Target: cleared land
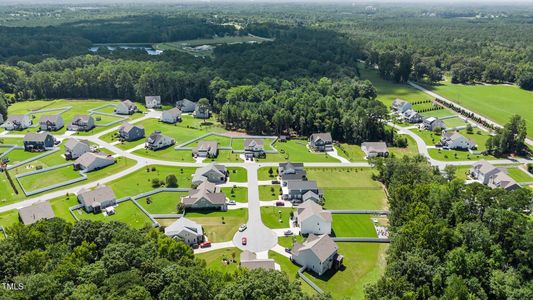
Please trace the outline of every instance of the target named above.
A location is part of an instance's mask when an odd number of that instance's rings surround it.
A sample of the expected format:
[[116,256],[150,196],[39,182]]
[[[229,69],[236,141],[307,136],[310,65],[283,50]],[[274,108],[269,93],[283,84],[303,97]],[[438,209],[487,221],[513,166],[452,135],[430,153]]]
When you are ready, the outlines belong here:
[[229,248],[215,250],[195,255],[198,259],[205,260],[210,269],[216,270],[225,273],[232,273],[238,270],[239,266],[239,262],[241,250],[235,247]]
[[126,201],[118,204],[115,208],[115,214],[110,216],[106,216],[102,213],[96,214],[90,213],[86,213],[83,209],[79,209],[73,212],[80,219],[86,219],[94,221],[101,221],[106,222],[117,221],[125,223],[134,228],[142,228],[145,226],[151,226],[151,220],[131,201]]
[[204,230],[204,234],[208,237],[209,241],[214,242],[223,242],[231,240],[241,224],[246,223],[248,216],[248,209],[243,209],[229,210],[225,212],[219,211],[195,211],[187,212],[185,216],[190,219],[202,225]]
[[[151,46],[157,50],[175,50],[185,52],[197,56],[211,56],[213,53],[213,47],[220,44],[254,43],[259,43],[273,41],[270,39],[249,35],[245,36],[231,36],[215,37],[208,39],[202,39],[186,40],[174,42],[159,43]],[[205,49],[200,48],[196,49],[193,48],[199,46],[213,46]]]

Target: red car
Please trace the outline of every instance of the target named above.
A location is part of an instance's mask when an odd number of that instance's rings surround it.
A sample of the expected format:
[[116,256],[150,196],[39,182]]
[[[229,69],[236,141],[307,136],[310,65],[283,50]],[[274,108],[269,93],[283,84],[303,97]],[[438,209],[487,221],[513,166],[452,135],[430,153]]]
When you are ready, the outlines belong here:
[[247,243],[247,238],[246,237],[242,237],[242,245],[246,245]]
[[211,243],[209,242],[203,242],[200,244],[200,248],[206,248],[211,246]]

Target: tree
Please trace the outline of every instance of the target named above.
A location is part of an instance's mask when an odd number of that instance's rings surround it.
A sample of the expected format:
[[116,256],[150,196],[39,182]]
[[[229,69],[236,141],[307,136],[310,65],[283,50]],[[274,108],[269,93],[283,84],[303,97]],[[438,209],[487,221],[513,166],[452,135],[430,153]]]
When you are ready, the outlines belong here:
[[453,165],[446,165],[444,169],[445,177],[448,181],[451,181],[455,179],[456,178],[456,174],[457,168]]
[[271,166],[268,171],[269,177],[273,177],[273,169]]
[[519,115],[514,115],[507,124],[505,124],[504,128],[499,130],[495,136],[492,136],[487,140],[486,145],[488,151],[498,156],[506,154],[513,154],[511,153],[519,154],[526,149],[525,143],[525,139],[527,135],[527,129],[525,120]]
[[468,134],[473,134],[473,126],[469,123],[467,123],[466,128],[467,135]]
[[177,177],[173,174],[171,174],[166,176],[166,187],[174,188],[178,187],[178,182]]

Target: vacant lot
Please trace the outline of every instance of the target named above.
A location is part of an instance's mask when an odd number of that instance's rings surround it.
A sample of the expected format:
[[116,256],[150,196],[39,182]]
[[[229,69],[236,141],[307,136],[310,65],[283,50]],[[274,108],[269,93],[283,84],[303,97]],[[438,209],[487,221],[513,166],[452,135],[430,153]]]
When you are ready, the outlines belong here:
[[260,201],[267,201],[276,200],[279,198],[280,194],[280,185],[278,184],[276,185],[260,185],[259,188],[259,193]]
[[223,242],[231,240],[240,225],[246,223],[248,216],[248,210],[242,208],[235,210],[229,210],[225,212],[219,211],[203,211],[187,212],[186,217],[202,225],[204,230],[204,234],[208,237],[209,241],[216,242]]
[[177,204],[181,202],[181,197],[188,195],[186,192],[163,192],[156,194],[137,200],[140,205],[147,210],[150,214],[170,214],[177,213]]
[[229,181],[232,182],[247,182],[247,170],[241,167],[228,167],[227,169],[229,173]]
[[307,140],[290,140],[286,142],[275,142],[274,147],[280,152],[277,154],[267,154],[265,159],[258,159],[258,162],[282,162],[286,161],[297,162],[338,162],[338,160],[330,156],[325,153],[316,152],[311,152],[307,147]]
[[239,202],[246,203],[248,198],[248,188],[244,187],[224,187],[220,190],[225,193],[227,198],[234,201]]

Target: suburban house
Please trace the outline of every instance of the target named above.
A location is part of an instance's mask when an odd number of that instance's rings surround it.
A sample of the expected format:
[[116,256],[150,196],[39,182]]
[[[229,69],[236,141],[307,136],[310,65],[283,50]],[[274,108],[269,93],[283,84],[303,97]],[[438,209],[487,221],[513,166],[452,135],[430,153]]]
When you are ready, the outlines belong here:
[[442,134],[439,145],[446,149],[458,149],[465,150],[472,149],[476,147],[476,141],[472,139],[467,138],[458,132],[449,132]]
[[195,147],[192,151],[192,155],[195,157],[201,157],[214,158],[218,156],[218,142],[216,141],[199,141],[197,147]]
[[170,225],[166,227],[164,231],[167,236],[178,239],[183,240],[186,244],[191,245],[198,244],[204,241],[204,237],[203,230],[201,225],[195,222],[184,217],[182,217]]
[[361,150],[365,153],[367,158],[378,157],[387,157],[389,154],[387,146],[385,142],[365,142],[361,144]]
[[120,127],[118,131],[119,133],[120,138],[126,141],[133,141],[138,140],[145,137],[145,133],[144,126],[142,125],[134,125],[127,123],[126,123]]
[[44,151],[47,149],[54,147],[55,139],[51,134],[47,133],[40,133],[30,132],[25,135],[23,140],[25,152],[26,151],[32,152],[37,151]]
[[225,193],[219,191],[213,183],[207,182],[203,182],[195,189],[191,190],[187,196],[180,198],[185,208],[194,209],[208,209],[226,211],[227,209],[226,197]]
[[16,130],[23,130],[28,128],[32,125],[32,121],[30,117],[27,115],[10,115],[7,119],[2,125],[2,127],[9,131]]
[[303,163],[293,163],[287,162],[289,163],[279,163],[278,172],[281,182],[281,186],[287,186],[287,181],[303,181],[307,180],[306,173]]
[[159,96],[145,96],[145,104],[146,108],[151,109],[156,108],[160,108],[161,106],[161,97]]
[[208,119],[210,115],[210,113],[209,108],[204,106],[196,105],[193,115],[195,118]]
[[89,141],[85,140],[80,140],[72,138],[69,138],[65,143],[65,157],[67,160],[71,160],[79,158],[79,157],[88,152],[91,152]]
[[423,124],[425,129],[430,130],[428,131],[433,131],[435,128],[446,129],[446,126],[443,121],[435,117],[431,117],[424,119]]
[[165,123],[174,124],[180,121],[181,119],[181,115],[182,111],[178,108],[176,107],[171,109],[163,111],[161,116],[159,120]]
[[117,114],[126,115],[131,115],[138,111],[138,110],[137,106],[131,101],[129,100],[125,100],[116,105],[115,111]]
[[310,136],[309,140],[309,144],[310,148],[316,151],[322,151],[320,152],[328,151],[332,151],[333,149],[333,141],[330,133],[315,133]]
[[197,169],[196,170],[193,176],[192,183],[193,186],[198,186],[202,183],[207,182],[218,184],[225,183],[228,176],[228,172],[225,166],[218,164],[212,163],[208,165]]
[[40,130],[43,131],[56,131],[60,129],[64,126],[64,122],[63,118],[59,115],[42,115],[39,120]]
[[412,109],[408,109],[410,110],[405,111],[402,116],[403,120],[404,120],[410,123],[419,123],[423,121],[423,119],[421,115],[416,111]]
[[51,219],[55,217],[55,215],[49,202],[45,201],[46,202],[41,202],[25,207],[19,209],[18,212],[20,219],[24,225],[29,225],[43,219]]
[[75,115],[73,118],[72,122],[68,125],[68,130],[77,131],[88,131],[94,128],[95,126],[95,121],[93,117],[89,115]]
[[170,146],[174,144],[175,140],[169,136],[163,135],[160,131],[156,131],[150,135],[146,140],[145,144],[145,148],[149,149],[150,150],[157,150],[165,148]]
[[309,191],[302,195],[302,202],[311,201],[321,205],[323,204],[323,200],[321,196],[313,191]]
[[99,213],[103,209],[112,206],[116,205],[116,197],[113,191],[110,187],[104,186],[100,186],[93,190],[82,190],[78,193],[77,197],[79,202],[83,205],[84,209],[88,212]]
[[249,270],[260,269],[271,270],[275,270],[275,261],[272,259],[258,259],[256,254],[248,250],[244,250],[240,255],[240,266],[241,268],[245,268]]
[[183,113],[191,113],[195,111],[196,107],[196,103],[190,100],[187,99],[183,99],[176,102],[176,107],[180,109]]
[[306,268],[307,271],[312,271],[320,276],[329,270],[333,268],[337,269],[341,267],[343,262],[343,256],[337,253],[338,247],[329,235],[316,235],[310,234],[308,238],[302,243],[295,242],[291,252],[291,260],[301,266]]
[[323,210],[322,206],[318,204],[313,201],[306,201],[298,206],[296,216],[297,223],[300,228],[300,234],[315,234],[320,235],[325,234],[329,235],[331,233],[332,221],[332,217],[331,212]]
[[391,106],[391,109],[401,114],[412,108],[412,104],[404,100],[398,98],[394,100]]
[[262,139],[245,139],[244,144],[245,157],[248,159],[249,158],[259,157],[259,158],[267,156],[266,155],[264,149],[264,140]]
[[291,180],[287,182],[287,186],[282,188],[283,192],[283,199],[290,200],[294,202],[303,202],[303,195],[310,191],[316,194],[322,199],[323,195],[323,191],[318,189],[316,181],[306,181]]
[[495,167],[486,160],[480,160],[471,167],[470,172],[470,177],[478,181],[483,184],[488,186],[492,188],[500,188],[508,190],[514,190],[520,188],[520,185],[513,179],[503,170]]
[[106,167],[115,163],[117,161],[112,156],[102,153],[97,153],[87,152],[80,156],[74,163],[74,170],[80,170],[86,173]]

